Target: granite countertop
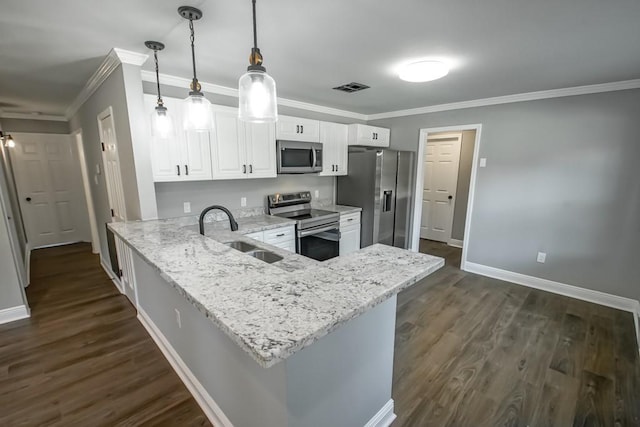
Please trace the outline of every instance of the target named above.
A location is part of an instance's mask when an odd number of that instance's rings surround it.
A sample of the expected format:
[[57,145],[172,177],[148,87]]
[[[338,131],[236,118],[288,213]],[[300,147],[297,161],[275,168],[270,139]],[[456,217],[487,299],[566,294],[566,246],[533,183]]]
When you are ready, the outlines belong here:
[[[371,308],[442,267],[445,261],[441,258],[377,244],[348,255],[321,262],[245,237],[243,234],[293,224],[293,221],[258,214],[254,217],[238,218],[239,232],[229,232],[227,220],[206,224],[206,238],[197,232],[197,219],[193,217],[109,224],[110,228],[137,253],[159,272],[164,279],[262,366],[269,367],[283,360]],[[283,260],[268,264],[220,243],[241,240],[282,255]]]

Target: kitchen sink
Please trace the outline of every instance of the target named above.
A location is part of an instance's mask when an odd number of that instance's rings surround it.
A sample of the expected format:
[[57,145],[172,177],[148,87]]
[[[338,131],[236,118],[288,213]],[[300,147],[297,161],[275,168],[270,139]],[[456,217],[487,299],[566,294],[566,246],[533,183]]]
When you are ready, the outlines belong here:
[[268,263],[273,263],[279,261],[284,258],[272,252],[264,250],[253,250],[246,253],[255,258]]
[[225,245],[230,247],[241,252],[246,252],[244,253],[257,249],[257,247],[251,244],[241,241],[231,241],[233,242],[228,242],[224,243]]

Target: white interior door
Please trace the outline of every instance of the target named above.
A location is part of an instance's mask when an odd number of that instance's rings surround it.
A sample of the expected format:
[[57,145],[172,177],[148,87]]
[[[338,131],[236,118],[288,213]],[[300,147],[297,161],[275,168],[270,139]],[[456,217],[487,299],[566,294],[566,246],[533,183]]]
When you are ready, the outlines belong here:
[[448,242],[451,237],[456,194],[458,172],[462,134],[446,134],[435,136],[429,136],[425,150],[424,165],[424,183],[422,201],[422,213],[420,233],[421,238],[444,242]]
[[79,167],[73,154],[71,137],[67,135],[39,134],[16,134],[16,146],[13,151],[14,169],[16,173],[16,184],[25,221],[27,236],[32,248],[64,244],[83,240],[86,216],[84,212],[86,208],[79,187],[80,180]]
[[126,221],[126,212],[124,194],[119,163],[118,147],[115,130],[115,126],[111,106],[106,110],[98,115],[98,123],[102,146],[102,156],[109,203],[112,210],[112,215],[113,221]]

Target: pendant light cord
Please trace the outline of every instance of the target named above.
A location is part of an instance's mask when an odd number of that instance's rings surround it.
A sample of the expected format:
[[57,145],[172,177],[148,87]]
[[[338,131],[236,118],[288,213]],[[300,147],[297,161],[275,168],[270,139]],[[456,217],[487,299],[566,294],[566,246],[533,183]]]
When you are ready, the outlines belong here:
[[252,0],[253,16],[253,23],[254,49],[257,49],[257,34],[256,15],[256,0]]
[[195,41],[194,31],[193,20],[189,19],[190,36],[191,48],[192,58],[193,76],[194,88],[191,89],[195,91],[197,91],[198,90],[195,83],[197,83],[196,70],[195,54],[194,39]]
[[158,105],[163,105],[161,94],[159,79],[159,69],[158,62],[157,49],[154,49],[155,70],[156,76],[157,85]]

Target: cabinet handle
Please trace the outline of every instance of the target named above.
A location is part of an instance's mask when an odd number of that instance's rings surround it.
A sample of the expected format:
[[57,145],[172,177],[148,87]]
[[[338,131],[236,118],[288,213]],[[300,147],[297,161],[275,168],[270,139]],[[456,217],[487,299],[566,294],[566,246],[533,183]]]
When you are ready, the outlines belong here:
[[188,175],[189,175],[189,172],[188,165],[185,165],[185,174]]
[[251,165],[250,163],[249,168],[249,173],[253,173],[252,163]]
[[355,220],[353,218],[349,218],[347,221],[349,222]]
[[303,125],[300,125],[301,131],[301,133],[304,133],[304,129]]
[[335,168],[336,173],[339,169],[339,167],[336,163]]
[[281,234],[277,234],[276,237],[280,237],[285,236],[285,233],[279,233]]
[[332,172],[336,171],[335,170],[335,165],[332,165]]
[[300,133],[300,126],[298,125],[296,125],[296,133]]
[[246,173],[247,171],[246,166],[247,165],[243,165],[243,173],[247,174]]
[[177,171],[177,175],[179,176],[181,175],[180,170],[180,166],[178,165],[176,165]]

